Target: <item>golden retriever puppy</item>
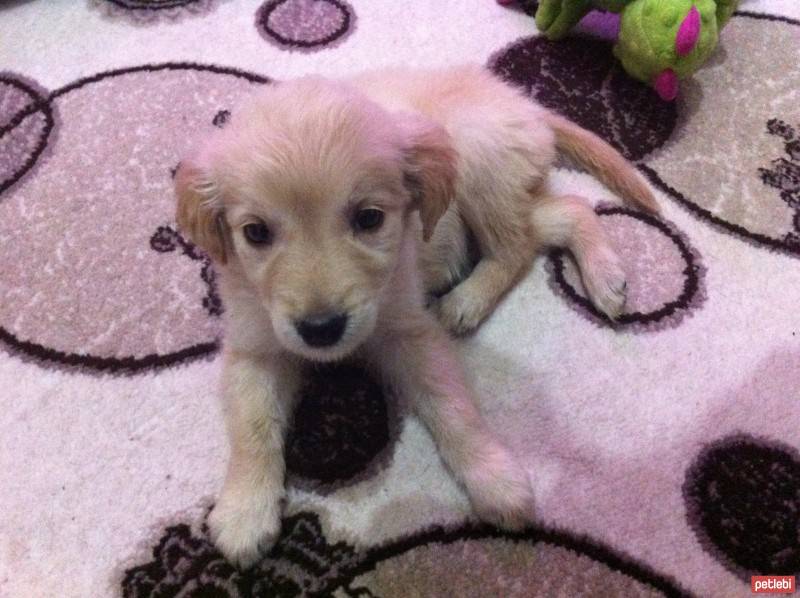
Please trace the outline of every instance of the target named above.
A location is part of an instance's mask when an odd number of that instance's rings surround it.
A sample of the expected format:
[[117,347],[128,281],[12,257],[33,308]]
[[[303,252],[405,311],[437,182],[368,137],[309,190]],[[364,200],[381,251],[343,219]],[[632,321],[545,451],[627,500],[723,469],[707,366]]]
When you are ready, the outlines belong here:
[[[386,70],[339,82],[315,76],[267,86],[237,110],[225,128],[215,132],[179,166],[176,176],[179,227],[214,259],[226,310],[223,390],[231,455],[224,487],[208,522],[213,540],[227,558],[245,567],[271,546],[279,532],[284,480],[283,444],[304,361],[321,362],[359,355],[406,397],[432,434],[445,464],[463,486],[478,517],[509,529],[523,526],[534,514],[528,474],[484,423],[447,331],[465,332],[477,326],[527,268],[540,247],[568,246],[578,261],[587,290],[597,306],[613,318],[624,306],[625,277],[591,207],[580,197],[553,197],[546,181],[558,147],[564,149],[616,191],[641,206],[654,210],[654,197],[625,160],[599,138],[550,113],[478,66],[436,71]],[[481,258],[470,272],[469,237],[474,239]],[[451,288],[431,309],[426,309],[426,294]]]

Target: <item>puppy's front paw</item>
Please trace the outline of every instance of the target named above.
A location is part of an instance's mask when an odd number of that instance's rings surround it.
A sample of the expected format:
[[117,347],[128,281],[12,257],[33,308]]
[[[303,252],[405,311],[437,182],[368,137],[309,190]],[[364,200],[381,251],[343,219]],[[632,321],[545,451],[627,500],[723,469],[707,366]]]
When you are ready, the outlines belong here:
[[505,448],[496,444],[489,447],[466,474],[464,482],[474,511],[479,518],[504,529],[519,530],[532,521],[534,513],[534,501],[533,492],[526,472]]
[[251,566],[270,550],[280,534],[280,510],[274,500],[252,497],[231,496],[224,493],[208,517],[208,524],[210,536],[214,544],[231,563],[243,569]]
[[596,308],[612,320],[616,320],[623,312],[626,302],[627,282],[625,273],[618,257],[609,247],[600,251],[588,261],[581,273],[583,282],[590,299]]
[[486,303],[482,298],[470,292],[464,286],[458,286],[442,297],[434,306],[435,311],[440,322],[446,329],[456,335],[464,335],[474,330],[488,314]]

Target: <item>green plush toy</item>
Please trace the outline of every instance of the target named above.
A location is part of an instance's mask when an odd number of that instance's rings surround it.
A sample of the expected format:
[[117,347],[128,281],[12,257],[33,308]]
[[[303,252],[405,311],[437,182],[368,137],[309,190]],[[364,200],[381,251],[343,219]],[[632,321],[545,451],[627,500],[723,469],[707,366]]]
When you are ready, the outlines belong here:
[[[672,100],[677,96],[679,79],[685,78],[700,68],[717,45],[719,32],[737,8],[738,0],[540,0],[535,16],[536,25],[548,39],[561,39],[589,12],[595,8],[620,14],[619,31],[613,52],[630,75],[653,86],[663,100]],[[508,0],[498,0],[505,5]]]

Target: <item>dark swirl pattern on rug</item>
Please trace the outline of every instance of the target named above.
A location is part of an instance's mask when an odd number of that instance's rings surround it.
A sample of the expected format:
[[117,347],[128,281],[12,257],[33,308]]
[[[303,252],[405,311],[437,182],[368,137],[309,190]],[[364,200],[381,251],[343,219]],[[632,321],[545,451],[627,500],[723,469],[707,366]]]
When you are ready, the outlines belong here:
[[121,585],[124,598],[148,598],[158,596],[217,596],[221,597],[280,596],[426,596],[495,596],[541,598],[557,595],[578,595],[589,586],[597,596],[626,596],[679,597],[690,596],[675,581],[586,537],[579,538],[567,533],[536,528],[515,534],[481,526],[468,526],[452,529],[433,527],[362,552],[345,542],[328,542],[317,514],[303,511],[284,520],[282,534],[271,552],[253,567],[243,572],[230,565],[206,538],[205,530],[194,531],[187,523],[168,527],[153,551],[151,561],[127,570]]
[[784,240],[788,246],[800,250],[800,136],[797,129],[776,117],[767,122],[767,133],[777,137],[784,142],[784,152],[785,156],[772,160],[769,167],[758,169],[762,182],[767,186],[779,191],[780,197],[789,207],[795,211],[792,221],[794,230],[786,234]]
[[162,253],[170,253],[180,249],[182,255],[201,263],[200,277],[207,287],[207,291],[202,300],[203,307],[211,316],[220,316],[224,310],[218,290],[216,274],[211,261],[209,257],[192,243],[188,241],[176,230],[167,225],[159,227],[150,239],[150,245],[153,250]]

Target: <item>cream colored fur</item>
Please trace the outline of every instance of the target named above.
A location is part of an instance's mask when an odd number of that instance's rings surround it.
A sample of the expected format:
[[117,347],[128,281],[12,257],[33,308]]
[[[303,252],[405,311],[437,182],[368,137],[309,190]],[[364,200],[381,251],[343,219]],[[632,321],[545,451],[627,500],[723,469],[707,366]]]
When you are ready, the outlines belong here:
[[[405,396],[432,433],[444,462],[464,487],[478,516],[509,529],[522,526],[533,517],[532,493],[526,472],[482,420],[447,331],[467,333],[484,320],[544,246],[564,246],[576,256],[589,294],[598,308],[614,318],[624,306],[625,276],[589,204],[581,197],[553,197],[546,182],[558,146],[595,172],[600,179],[641,207],[655,209],[653,197],[628,163],[601,139],[550,113],[481,68],[472,66],[441,71],[383,70],[340,82],[313,76],[267,87],[234,113],[230,122],[182,162],[176,177],[179,226],[215,259],[226,309],[225,368],[222,387],[231,446],[230,464],[223,491],[208,521],[216,545],[231,561],[248,566],[272,545],[279,531],[284,479],[283,441],[304,360],[325,361],[360,356]],[[347,323],[340,340],[329,346],[309,346],[297,323],[324,313],[347,314]],[[242,233],[252,223],[267,226],[271,236],[268,244],[255,246]],[[372,231],[358,227],[356,216],[366,209],[380,210],[384,222]],[[481,257],[470,273],[468,234],[475,238]],[[429,309],[425,308],[428,294],[452,288]]]

